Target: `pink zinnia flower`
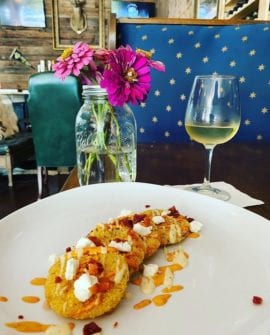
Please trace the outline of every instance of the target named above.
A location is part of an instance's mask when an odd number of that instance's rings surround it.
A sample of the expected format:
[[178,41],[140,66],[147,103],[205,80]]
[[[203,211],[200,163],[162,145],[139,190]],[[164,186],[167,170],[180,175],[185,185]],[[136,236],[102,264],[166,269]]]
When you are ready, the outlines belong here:
[[104,79],[101,81],[100,85],[107,90],[109,100],[112,105],[117,105],[121,106],[125,103],[131,102],[133,105],[145,100],[150,89],[150,84],[151,80],[150,73],[150,68],[148,60],[145,56],[132,50],[130,46],[120,47],[109,54],[108,59],[108,67],[103,74]]
[[85,43],[77,42],[73,48],[69,48],[65,50],[61,56],[57,58],[57,63],[52,66],[56,76],[63,80],[69,75],[74,74],[72,75],[79,76],[81,73],[81,71],[87,64],[94,73],[96,70],[96,65],[93,59],[93,50]]

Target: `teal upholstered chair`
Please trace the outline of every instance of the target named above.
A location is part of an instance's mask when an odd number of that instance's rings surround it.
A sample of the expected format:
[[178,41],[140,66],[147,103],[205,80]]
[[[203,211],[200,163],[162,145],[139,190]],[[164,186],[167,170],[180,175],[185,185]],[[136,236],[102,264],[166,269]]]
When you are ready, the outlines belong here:
[[44,72],[32,75],[29,79],[29,93],[28,104],[29,116],[32,127],[32,131],[37,165],[38,189],[38,197],[40,198],[42,194],[42,178],[43,172],[46,168],[63,167],[73,167],[76,163],[75,128],[75,119],[81,105],[81,92],[80,85],[75,77],[69,76],[64,82],[55,77],[54,73],[50,72]]

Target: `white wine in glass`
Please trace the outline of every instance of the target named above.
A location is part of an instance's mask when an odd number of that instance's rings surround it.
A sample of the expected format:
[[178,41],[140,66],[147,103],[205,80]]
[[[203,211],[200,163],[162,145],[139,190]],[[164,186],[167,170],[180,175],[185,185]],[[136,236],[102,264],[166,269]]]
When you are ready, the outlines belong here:
[[224,143],[232,139],[239,129],[241,117],[239,95],[238,79],[234,76],[220,75],[201,75],[195,77],[189,98],[185,118],[185,128],[191,139],[204,145],[207,155],[205,177],[202,185],[188,187],[193,191],[205,194],[223,200],[228,200],[231,196],[225,191],[212,187],[210,183],[211,166],[213,151],[216,145]]

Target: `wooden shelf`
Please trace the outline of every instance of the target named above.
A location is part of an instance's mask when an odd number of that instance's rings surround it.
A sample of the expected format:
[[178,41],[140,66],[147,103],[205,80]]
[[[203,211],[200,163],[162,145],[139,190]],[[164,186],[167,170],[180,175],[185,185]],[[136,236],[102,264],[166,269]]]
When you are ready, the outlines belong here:
[[245,4],[237,10],[230,15],[226,15],[227,12],[233,9],[236,5],[238,1],[239,0],[221,0],[219,1],[218,14],[218,18],[221,19],[244,19],[250,14],[256,11],[258,12],[257,20],[268,20],[270,0],[249,0],[249,2]]

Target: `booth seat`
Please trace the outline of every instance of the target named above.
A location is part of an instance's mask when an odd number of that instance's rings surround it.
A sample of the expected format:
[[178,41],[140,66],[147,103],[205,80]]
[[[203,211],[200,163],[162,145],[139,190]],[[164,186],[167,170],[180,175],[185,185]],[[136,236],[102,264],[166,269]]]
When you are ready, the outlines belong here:
[[179,20],[165,20],[148,20],[137,23],[126,20],[119,21],[117,27],[118,45],[124,45],[128,44],[132,47],[152,51],[153,59],[163,61],[167,67],[165,73],[152,70],[152,86],[151,91],[146,101],[138,106],[132,106],[137,121],[139,142],[149,143],[162,142],[166,143],[188,142],[189,138],[184,127],[184,117],[189,94],[195,76],[201,74],[224,74],[237,76],[239,81],[242,115],[241,126],[233,141],[244,142],[270,142],[270,22],[251,22],[243,21],[235,23],[228,21],[207,21],[199,20],[189,23]]

